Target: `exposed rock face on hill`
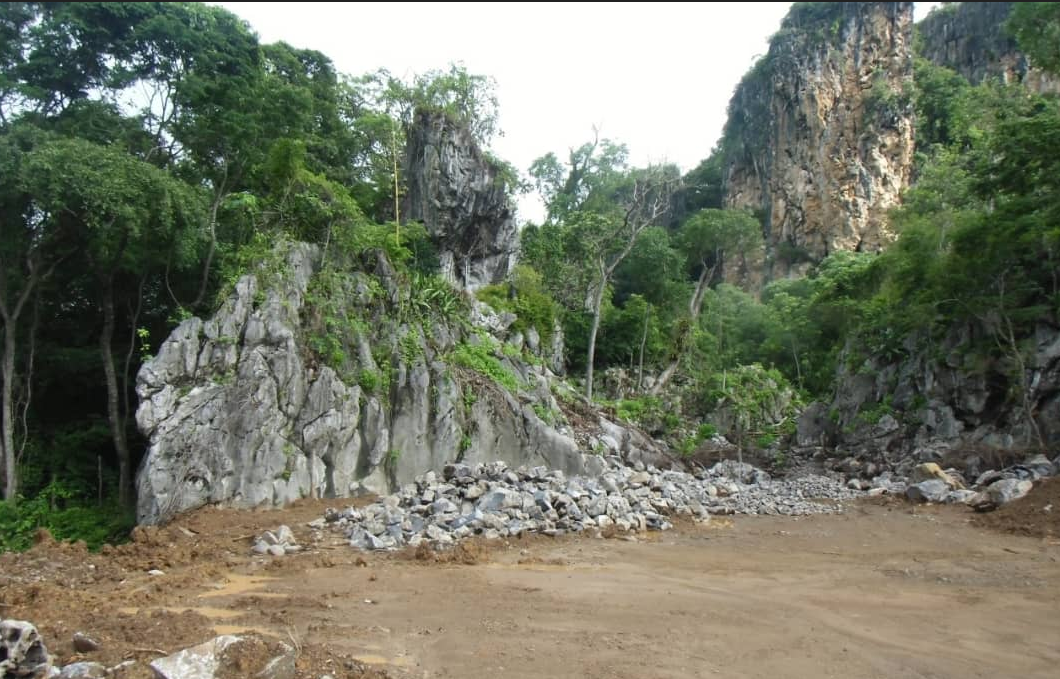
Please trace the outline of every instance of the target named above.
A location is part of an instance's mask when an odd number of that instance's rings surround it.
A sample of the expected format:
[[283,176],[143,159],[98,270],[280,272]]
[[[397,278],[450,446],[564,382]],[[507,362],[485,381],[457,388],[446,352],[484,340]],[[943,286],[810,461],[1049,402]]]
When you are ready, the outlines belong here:
[[912,3],[809,3],[795,6],[771,41],[769,52],[741,82],[731,101],[723,143],[725,154],[725,202],[728,207],[747,208],[762,214],[767,247],[766,261],[726,262],[726,278],[754,288],[770,279],[799,273],[835,250],[879,251],[892,240],[884,212],[899,203],[900,194],[909,181],[912,162],[914,127],[910,100],[912,73]]
[[919,47],[920,55],[936,64],[955,70],[972,83],[977,84],[991,78],[999,78],[1007,83],[1019,82],[1038,93],[1060,93],[1060,79],[1033,67],[1025,55],[1019,51],[1015,40],[1004,31],[1003,26],[1013,6],[1012,2],[960,2],[937,9],[916,26],[920,36]]
[[422,221],[438,247],[443,273],[449,280],[469,290],[500,282],[506,277],[513,264],[518,242],[518,231],[515,224],[513,210],[499,166],[484,156],[467,129],[441,113],[418,112],[408,138],[405,176],[408,187],[405,216],[411,220]]
[[[912,3],[797,3],[772,39],[769,51],[742,80],[730,102],[728,120],[721,145],[725,163],[723,182],[725,206],[750,209],[762,217],[766,246],[765,254],[745,261],[725,261],[725,278],[754,290],[771,279],[802,274],[834,250],[880,251],[894,239],[886,217],[911,179],[915,132],[914,110],[911,104],[913,45]],[[975,85],[989,78],[1021,83],[1037,92],[1060,93],[1060,78],[1033,68],[1003,27],[1014,3],[967,3],[955,3],[935,10],[918,25],[917,53],[934,63],[954,69]]]
[[[837,380],[837,392],[832,404],[812,404],[800,417],[797,445],[835,447],[866,461],[897,460],[910,455],[924,462],[981,455],[1004,456],[1042,448],[1054,451],[1060,449],[1060,328],[1044,320],[1025,342],[1024,371],[1009,351],[991,358],[985,355],[995,340],[979,323],[956,326],[937,343],[924,336],[913,336],[906,341],[907,356],[890,360],[874,356],[842,365]],[[980,469],[999,467],[994,459],[980,459]],[[1034,424],[1025,415],[1028,405]]]
[[[139,372],[137,423],[150,442],[138,479],[138,519],[145,523],[159,522],[183,510],[215,502],[239,506],[280,505],[304,496],[347,496],[367,491],[385,493],[449,462],[475,463],[502,460],[512,465],[540,465],[574,474],[596,474],[604,468],[599,455],[583,455],[578,440],[600,442],[601,450],[665,466],[666,459],[647,438],[604,420],[581,417],[579,431],[571,427],[551,391],[551,373],[544,364],[550,347],[502,348],[502,342],[524,340],[510,329],[514,316],[493,314],[486,307],[453,309],[446,317],[436,291],[415,290],[380,253],[366,256],[360,270],[349,274],[322,268],[318,249],[304,244],[280,245],[275,262],[265,263],[258,273],[242,277],[218,312],[209,321],[193,317],[183,322]],[[485,373],[475,370],[461,355],[489,364]],[[461,316],[480,319],[477,331],[458,321]],[[513,389],[487,373],[510,378]]]

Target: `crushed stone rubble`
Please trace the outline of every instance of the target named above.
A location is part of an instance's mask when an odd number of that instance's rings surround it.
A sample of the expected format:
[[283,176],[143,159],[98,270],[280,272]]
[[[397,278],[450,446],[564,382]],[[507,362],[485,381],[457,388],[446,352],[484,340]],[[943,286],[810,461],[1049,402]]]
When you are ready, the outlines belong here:
[[368,550],[416,547],[425,542],[434,547],[447,547],[466,537],[477,536],[493,539],[535,532],[553,536],[590,530],[625,532],[670,529],[672,516],[685,516],[701,523],[716,514],[799,515],[842,512],[842,502],[866,495],[863,491],[847,487],[842,479],[811,475],[776,481],[769,474],[746,463],[725,461],[693,474],[676,471],[663,471],[637,463],[631,469],[616,457],[608,457],[608,467],[599,478],[568,477],[562,472],[541,467],[510,469],[503,461],[476,465],[448,464],[441,475],[428,471],[397,492],[365,507],[328,511],[326,516],[309,523],[310,527],[343,532],[352,547]]

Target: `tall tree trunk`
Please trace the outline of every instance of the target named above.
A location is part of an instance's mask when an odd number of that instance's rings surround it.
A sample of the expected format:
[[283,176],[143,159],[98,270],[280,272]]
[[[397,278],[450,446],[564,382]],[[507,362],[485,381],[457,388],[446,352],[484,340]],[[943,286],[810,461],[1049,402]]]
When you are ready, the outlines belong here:
[[[2,376],[2,391],[0,397],[0,459],[3,463],[4,479],[4,498],[13,503],[17,501],[18,480],[17,475],[17,457],[14,441],[14,405],[15,358],[17,343],[17,324],[25,305],[40,283],[49,278],[54,269],[65,259],[66,255],[59,256],[45,271],[40,271],[39,262],[32,256],[27,258],[27,272],[21,293],[10,307],[5,276],[0,275],[0,318],[3,322],[4,332],[4,352],[0,369]],[[35,307],[32,333],[35,333],[37,319]],[[9,264],[0,260],[0,270]],[[27,374],[32,369],[32,359]],[[35,296],[34,305],[38,302]]]
[[793,336],[791,343],[791,347],[795,365],[797,373],[797,380],[801,387],[802,381],[801,366],[797,349],[795,341]]
[[130,330],[128,349],[124,358],[121,387],[122,405],[122,419],[121,424],[122,430],[126,431],[127,420],[132,409],[129,400],[130,389],[129,385],[130,377],[129,373],[134,353],[137,347],[137,341],[139,337],[137,324],[142,307],[143,297],[143,292],[146,276],[142,276],[137,287],[137,295],[135,308],[131,309],[129,322]]
[[639,350],[639,354],[636,389],[638,393],[642,386],[643,380],[644,355],[649,324],[651,305],[647,304],[645,312],[644,321],[641,340]]
[[14,405],[18,411],[16,428],[20,429],[21,436],[19,441],[17,441],[14,453],[16,472],[24,454],[29,441],[29,430],[28,415],[32,397],[32,383],[36,352],[36,335],[39,325],[40,314],[39,293],[35,291],[33,297],[33,308],[31,320],[27,335],[28,347],[23,377],[23,385],[22,392]]
[[690,340],[691,336],[700,316],[703,299],[715,272],[716,266],[708,267],[704,266],[693,294],[689,302],[690,322],[684,337],[679,338],[677,350],[671,362],[659,377],[650,391],[650,395],[656,395],[671,381],[679,366]]
[[14,441],[13,393],[15,353],[16,347],[16,328],[13,318],[6,318],[4,326],[4,345],[2,385],[2,420],[2,432],[3,464],[5,474],[4,493],[5,500],[14,503],[17,498],[18,483]]
[[603,293],[606,285],[606,280],[602,280],[600,285],[594,293],[592,308],[593,317],[590,331],[587,360],[586,379],[586,397],[590,402],[593,397],[594,364],[596,340],[600,323]]
[[1011,355],[1015,362],[1018,373],[1017,379],[1025,418],[1030,429],[1029,436],[1033,435],[1039,449],[1044,451],[1047,447],[1040,428],[1034,414],[1034,410],[1030,398],[1030,388],[1028,384],[1028,374],[1026,362],[1016,340],[1014,329],[1008,315],[1002,307],[1000,314],[1005,324],[1004,337],[1008,344]]
[[108,273],[101,279],[101,301],[103,313],[103,325],[100,337],[100,349],[104,367],[107,395],[108,417],[118,460],[119,474],[119,501],[123,507],[131,506],[130,456],[119,405],[120,397],[116,370],[112,348],[115,323],[115,316],[113,294],[113,273]]

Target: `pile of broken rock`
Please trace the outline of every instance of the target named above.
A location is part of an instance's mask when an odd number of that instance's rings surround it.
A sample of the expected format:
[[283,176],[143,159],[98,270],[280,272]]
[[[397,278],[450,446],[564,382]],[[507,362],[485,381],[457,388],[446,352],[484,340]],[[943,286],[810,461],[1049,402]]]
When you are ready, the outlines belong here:
[[551,536],[588,531],[638,532],[670,529],[672,516],[684,516],[703,523],[713,514],[746,514],[799,515],[842,511],[842,502],[865,494],[846,487],[840,478],[808,475],[793,479],[775,480],[767,473],[748,464],[728,460],[694,474],[677,471],[663,471],[637,462],[630,468],[619,457],[609,457],[607,469],[597,478],[567,477],[563,472],[540,467],[511,469],[503,462],[476,465],[446,464],[440,479],[433,471],[417,477],[415,482],[371,505],[339,511],[331,510],[322,518],[310,523],[311,528],[343,532],[353,547],[369,550],[415,547],[425,542],[437,547],[451,545],[462,538],[478,536],[490,539],[517,536],[525,532],[536,532]]
[[[1011,466],[1001,470],[989,470],[977,476],[969,489],[956,469],[942,470],[937,463],[923,463],[914,468],[904,491],[906,497],[915,502],[964,503],[979,511],[988,511],[1028,495],[1036,480],[1056,475],[1059,466],[1042,455],[1037,455],[1020,464]],[[889,487],[892,492],[901,488]]]

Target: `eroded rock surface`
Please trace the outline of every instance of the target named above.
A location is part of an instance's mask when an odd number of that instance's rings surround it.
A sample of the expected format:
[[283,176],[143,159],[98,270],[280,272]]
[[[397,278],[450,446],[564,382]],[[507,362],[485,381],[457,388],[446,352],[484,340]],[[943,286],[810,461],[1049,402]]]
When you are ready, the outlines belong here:
[[774,278],[801,273],[811,264],[838,250],[878,252],[893,240],[885,212],[899,203],[901,191],[908,185],[913,158],[914,128],[912,101],[912,3],[843,3],[794,7],[771,42],[770,51],[741,82],[731,100],[725,134],[725,202],[728,207],[746,208],[763,214],[767,259],[726,263],[725,278],[754,288]]

